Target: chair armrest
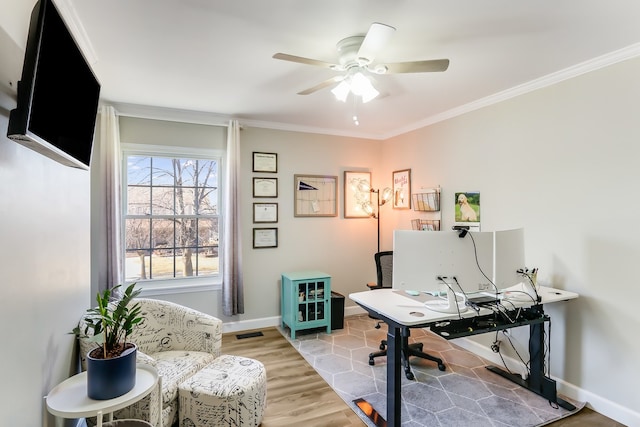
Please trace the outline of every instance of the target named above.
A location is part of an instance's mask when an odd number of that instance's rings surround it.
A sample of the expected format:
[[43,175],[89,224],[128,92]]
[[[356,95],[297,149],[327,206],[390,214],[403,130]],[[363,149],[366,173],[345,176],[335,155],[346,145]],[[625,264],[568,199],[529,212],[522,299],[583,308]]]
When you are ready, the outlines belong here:
[[222,321],[215,317],[181,305],[161,300],[139,298],[135,300],[140,303],[143,321],[135,327],[130,340],[136,343],[141,351],[151,354],[162,351],[174,350],[201,351],[210,353],[218,357],[221,351],[222,329]]
[[139,350],[137,350],[136,353],[136,359],[137,363],[140,363],[148,365],[153,367],[157,367],[157,362],[154,358]]
[[374,289],[379,287],[377,283],[375,282],[370,282],[365,285],[370,289]]

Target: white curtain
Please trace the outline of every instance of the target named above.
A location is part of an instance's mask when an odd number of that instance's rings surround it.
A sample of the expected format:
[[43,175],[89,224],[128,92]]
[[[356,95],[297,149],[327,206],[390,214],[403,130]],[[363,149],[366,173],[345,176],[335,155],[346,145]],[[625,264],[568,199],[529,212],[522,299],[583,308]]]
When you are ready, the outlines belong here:
[[[113,106],[101,106],[99,110],[99,131],[97,145],[98,149],[97,164],[93,164],[91,168],[97,167],[98,198],[103,201],[100,205],[102,211],[97,213],[99,220],[99,228],[98,232],[105,244],[103,260],[99,260],[98,291],[112,288],[120,283],[123,277],[120,228],[121,218],[121,156],[118,117]],[[102,249],[97,252],[102,253]]]
[[237,120],[231,120],[228,126],[226,168],[224,187],[225,191],[224,198],[223,233],[224,231],[222,258],[223,256],[223,272],[222,295],[223,313],[227,316],[244,313],[244,297],[242,267],[242,251],[240,203],[240,128]]

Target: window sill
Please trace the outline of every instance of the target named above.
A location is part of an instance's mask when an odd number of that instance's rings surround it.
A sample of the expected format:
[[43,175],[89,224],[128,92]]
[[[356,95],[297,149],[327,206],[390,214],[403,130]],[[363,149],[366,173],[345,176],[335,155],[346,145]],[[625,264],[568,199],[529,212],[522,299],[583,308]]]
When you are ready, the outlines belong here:
[[173,280],[162,283],[142,282],[137,284],[142,290],[140,297],[148,297],[166,295],[190,293],[196,292],[217,291],[221,290],[222,286],[221,281],[217,277],[204,280]]

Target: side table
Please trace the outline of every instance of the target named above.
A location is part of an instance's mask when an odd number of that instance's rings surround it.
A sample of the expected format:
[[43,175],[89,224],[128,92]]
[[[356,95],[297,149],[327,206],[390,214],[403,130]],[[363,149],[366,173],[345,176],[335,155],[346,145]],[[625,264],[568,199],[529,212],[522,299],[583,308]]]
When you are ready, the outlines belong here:
[[135,403],[151,393],[152,389],[157,386],[160,397],[160,408],[158,408],[158,415],[157,426],[162,427],[161,379],[154,367],[138,363],[136,371],[136,382],[133,389],[121,396],[106,400],[98,400],[90,399],[87,395],[87,383],[86,372],[79,373],[69,378],[53,388],[45,398],[48,412],[58,417],[73,419],[97,416],[97,427],[102,427],[104,413],[109,415],[109,421],[113,420],[113,412]]

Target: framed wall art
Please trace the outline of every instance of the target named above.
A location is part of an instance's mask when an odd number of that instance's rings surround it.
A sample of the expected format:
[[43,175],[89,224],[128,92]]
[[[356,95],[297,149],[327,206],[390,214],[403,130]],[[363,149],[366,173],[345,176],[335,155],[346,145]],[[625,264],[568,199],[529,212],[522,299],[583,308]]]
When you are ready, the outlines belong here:
[[253,197],[260,198],[258,197],[273,198],[278,196],[278,178],[254,177],[253,180]]
[[394,171],[392,175],[393,189],[393,209],[410,209],[411,205],[411,169]]
[[274,223],[278,222],[278,203],[253,203],[253,223]]
[[371,202],[371,191],[362,191],[357,188],[359,182],[364,181],[370,188],[371,184],[371,172],[364,172],[344,171],[344,187],[343,194],[344,218],[368,218],[371,216],[362,209],[362,204],[366,202]]
[[462,225],[469,226],[471,230],[480,231],[480,192],[474,191],[469,192],[455,192],[455,225]]
[[253,172],[277,173],[277,153],[253,152]]
[[253,248],[257,249],[260,248],[276,248],[278,245],[278,228],[253,228]]
[[337,216],[337,190],[338,176],[294,174],[294,217],[318,217]]

